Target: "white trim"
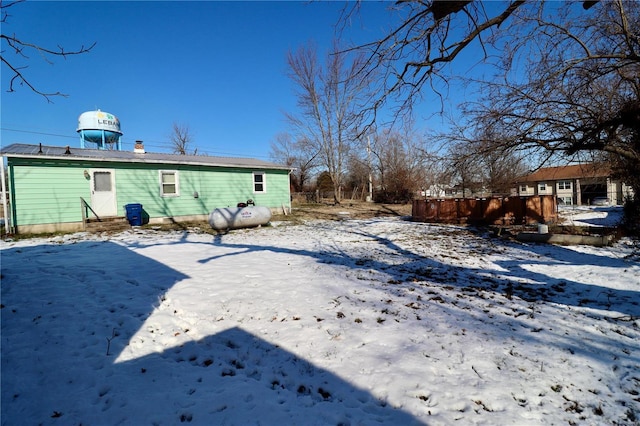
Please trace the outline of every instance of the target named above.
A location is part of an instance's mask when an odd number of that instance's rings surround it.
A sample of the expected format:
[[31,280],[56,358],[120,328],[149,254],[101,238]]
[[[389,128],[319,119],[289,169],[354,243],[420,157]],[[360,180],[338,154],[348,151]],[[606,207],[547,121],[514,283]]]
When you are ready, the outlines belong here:
[[[556,187],[558,191],[565,191],[572,190],[573,188],[573,184],[572,180],[566,179],[556,180]],[[562,183],[562,188],[561,186]]]
[[7,196],[7,188],[5,179],[5,175],[6,171],[4,166],[5,156],[0,157],[0,168],[1,172],[0,174],[2,193],[2,201],[4,216],[4,226],[5,234],[9,234],[9,230],[13,228],[12,223],[12,218],[11,213],[8,209]]
[[[179,170],[172,170],[162,169],[158,171],[159,187],[159,192],[161,197],[165,198],[178,197],[180,196],[180,187]],[[165,194],[163,188],[164,190],[164,183],[162,179],[163,174],[173,174],[175,178],[175,193]]]
[[[90,196],[92,209],[95,209],[97,214],[109,216],[114,216],[118,214],[116,183],[116,169],[96,168],[89,168],[90,177],[89,182],[91,195]],[[109,173],[110,177],[111,190],[108,191],[113,200],[113,202],[109,205],[109,209],[106,214],[94,203],[100,199],[95,194],[95,173]]]
[[[267,172],[261,171],[253,171],[252,174],[252,185],[253,193],[258,193],[262,194],[267,192],[266,173]],[[255,178],[258,174],[262,176],[262,182],[260,183],[262,186],[262,191],[257,191],[256,188],[256,182]]]

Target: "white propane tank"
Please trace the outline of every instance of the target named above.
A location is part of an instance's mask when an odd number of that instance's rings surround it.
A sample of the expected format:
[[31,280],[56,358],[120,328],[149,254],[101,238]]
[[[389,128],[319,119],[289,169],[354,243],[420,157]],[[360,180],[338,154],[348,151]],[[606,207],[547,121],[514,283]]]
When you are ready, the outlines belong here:
[[245,207],[237,207],[217,208],[210,213],[209,218],[209,224],[213,229],[218,231],[263,225],[267,224],[271,218],[271,211],[268,207],[260,206],[249,206]]

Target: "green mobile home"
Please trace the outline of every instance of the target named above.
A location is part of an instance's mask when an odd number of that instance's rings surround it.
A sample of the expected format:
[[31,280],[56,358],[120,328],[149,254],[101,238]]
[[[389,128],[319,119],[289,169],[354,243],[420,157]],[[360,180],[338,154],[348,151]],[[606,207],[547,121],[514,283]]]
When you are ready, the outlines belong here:
[[205,220],[214,208],[234,206],[251,198],[256,204],[276,210],[290,208],[290,195],[289,168],[257,159],[177,155],[145,152],[143,146],[137,143],[135,151],[123,151],[20,144],[12,144],[1,150],[3,165],[6,157],[6,201],[8,224],[13,231],[27,233],[80,230],[84,228],[85,218],[93,216],[103,218],[125,216],[125,204],[141,204],[145,218],[150,223],[173,221]]

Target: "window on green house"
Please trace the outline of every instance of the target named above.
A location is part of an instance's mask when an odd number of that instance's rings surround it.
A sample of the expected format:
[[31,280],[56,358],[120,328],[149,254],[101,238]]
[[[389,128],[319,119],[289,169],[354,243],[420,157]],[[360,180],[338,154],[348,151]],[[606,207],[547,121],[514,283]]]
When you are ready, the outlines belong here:
[[175,196],[179,196],[179,180],[178,171],[169,171],[161,170],[160,173],[160,184],[161,196],[166,197]]
[[253,175],[253,179],[254,193],[262,193],[266,192],[266,182],[265,173],[261,172],[254,172]]

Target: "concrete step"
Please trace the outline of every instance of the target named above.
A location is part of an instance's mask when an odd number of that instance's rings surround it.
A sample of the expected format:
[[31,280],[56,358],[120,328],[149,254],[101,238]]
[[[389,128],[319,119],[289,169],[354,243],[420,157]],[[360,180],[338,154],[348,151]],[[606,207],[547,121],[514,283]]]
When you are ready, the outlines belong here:
[[87,219],[85,225],[85,230],[91,232],[118,231],[129,229],[131,228],[130,224],[125,217],[118,216],[116,217],[108,217],[100,218],[100,220],[96,219],[97,218]]

